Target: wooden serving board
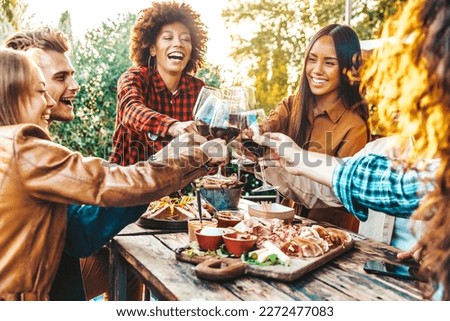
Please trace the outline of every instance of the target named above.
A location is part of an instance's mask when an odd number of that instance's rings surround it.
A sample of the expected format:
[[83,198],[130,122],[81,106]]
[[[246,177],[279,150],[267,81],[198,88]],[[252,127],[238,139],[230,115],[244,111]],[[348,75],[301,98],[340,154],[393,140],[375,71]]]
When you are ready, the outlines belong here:
[[[354,244],[353,238],[350,242],[335,248],[320,256],[311,258],[307,258],[291,257],[291,262],[289,266],[278,265],[264,266],[253,265],[246,263],[245,270],[245,274],[263,278],[267,278],[284,281],[292,281],[297,279],[309,272],[316,269],[353,248]],[[204,256],[199,256],[189,257],[186,250],[179,249],[181,250],[175,252],[177,260],[194,264],[198,264],[214,257],[206,255]],[[241,261],[240,258],[233,259],[237,262]]]

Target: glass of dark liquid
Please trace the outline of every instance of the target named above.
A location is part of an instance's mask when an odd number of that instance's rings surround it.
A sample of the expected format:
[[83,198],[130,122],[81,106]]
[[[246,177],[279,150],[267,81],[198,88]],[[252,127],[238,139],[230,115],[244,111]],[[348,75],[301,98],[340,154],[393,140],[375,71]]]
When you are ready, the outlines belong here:
[[[211,136],[215,138],[219,138],[224,140],[228,144],[237,137],[240,133],[240,113],[241,113],[239,105],[234,102],[230,100],[224,99],[218,99],[210,124],[209,131]],[[226,177],[221,174],[221,168],[219,168],[218,172],[215,177],[222,178]]]
[[246,151],[254,155],[257,160],[257,167],[259,165],[262,184],[261,186],[251,191],[255,193],[262,192],[273,190],[278,188],[277,187],[269,184],[266,180],[265,175],[265,171],[264,166],[262,166],[260,162],[264,155],[267,150],[267,147],[258,144],[251,138],[255,135],[261,135],[260,127],[262,122],[266,117],[266,115],[263,109],[256,109],[241,113],[241,123],[240,127],[243,132],[242,136],[242,144]]
[[211,137],[210,132],[210,124],[217,105],[220,104],[220,100],[222,94],[220,89],[206,86],[203,86],[201,90],[194,107],[193,116],[195,124],[200,135],[207,137]]
[[220,138],[225,140],[227,144],[229,143],[240,134],[239,122],[240,114],[238,110],[234,106],[232,102],[224,100],[222,100],[222,104],[216,108],[211,121],[210,126],[210,134],[215,138]]

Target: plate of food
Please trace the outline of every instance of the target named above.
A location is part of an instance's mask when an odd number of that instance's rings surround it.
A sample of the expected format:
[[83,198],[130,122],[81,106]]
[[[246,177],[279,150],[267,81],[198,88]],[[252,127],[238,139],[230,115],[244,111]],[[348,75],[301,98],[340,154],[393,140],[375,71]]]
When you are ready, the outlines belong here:
[[[187,230],[187,223],[189,219],[198,218],[198,211],[195,200],[195,197],[191,196],[183,196],[179,198],[173,198],[166,196],[157,201],[150,203],[146,212],[141,216],[137,222],[138,225],[145,228],[160,229],[183,230]],[[211,218],[211,216],[207,210],[208,209],[203,208],[202,213],[205,218]]]

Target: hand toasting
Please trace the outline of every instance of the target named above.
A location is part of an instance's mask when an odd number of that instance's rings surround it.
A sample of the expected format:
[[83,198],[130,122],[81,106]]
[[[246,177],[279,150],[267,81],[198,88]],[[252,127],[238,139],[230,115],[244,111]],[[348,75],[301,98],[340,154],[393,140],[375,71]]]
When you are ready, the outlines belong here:
[[216,166],[228,163],[228,153],[226,143],[224,140],[220,139],[207,140],[206,138],[197,134],[190,133],[186,133],[179,136],[173,140],[165,147],[153,156],[151,160],[163,162],[169,158],[169,157],[174,158],[182,154],[191,154],[195,152],[194,147],[199,147],[202,151],[209,159],[207,165],[210,166]]

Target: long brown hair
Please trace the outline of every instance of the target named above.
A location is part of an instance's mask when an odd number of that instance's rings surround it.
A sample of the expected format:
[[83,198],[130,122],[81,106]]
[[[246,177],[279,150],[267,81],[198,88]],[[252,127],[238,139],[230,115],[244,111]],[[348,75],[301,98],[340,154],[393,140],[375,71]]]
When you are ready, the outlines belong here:
[[31,87],[34,73],[32,63],[29,57],[23,53],[9,49],[0,49],[0,125],[10,125],[17,124],[21,122],[19,113],[19,109],[22,104],[28,97],[31,93],[32,88]]
[[199,14],[194,11],[191,6],[185,3],[167,2],[154,2],[151,7],[141,10],[138,19],[133,27],[131,35],[130,57],[134,65],[139,66],[153,65],[151,61],[149,64],[150,54],[150,47],[156,43],[156,39],[159,32],[163,26],[175,22],[179,22],[186,26],[190,33],[192,44],[192,50],[191,57],[184,71],[187,73],[194,73],[203,65],[206,52],[206,47],[207,35],[205,25],[201,22]]
[[427,221],[425,231],[420,240],[423,249],[421,259],[422,270],[429,276],[431,286],[426,293],[426,297],[431,297],[438,284],[444,285],[444,300],[450,300],[450,134],[448,127],[450,120],[450,0],[410,0],[401,12],[386,24],[383,29],[382,39],[389,39],[368,59],[362,74],[362,84],[366,89],[366,99],[378,107],[380,120],[386,124],[390,134],[401,133],[415,138],[414,155],[406,161],[410,167],[419,159],[428,158],[440,158],[440,166],[436,176],[434,192],[429,193],[414,214],[412,218]]
[[353,78],[349,79],[349,73],[354,73],[359,70],[361,62],[361,52],[360,43],[357,35],[353,29],[347,25],[331,24],[321,29],[314,35],[309,44],[306,51],[302,74],[298,91],[294,99],[293,107],[289,124],[288,135],[293,138],[298,145],[303,147],[308,138],[307,136],[312,126],[308,116],[310,110],[316,103],[316,98],[310,88],[306,75],[306,63],[311,49],[315,43],[320,37],[328,35],[333,38],[336,53],[341,77],[340,82],[340,94],[347,109],[355,110],[361,117],[366,122],[369,114],[367,106],[364,103],[359,91],[359,84]]

